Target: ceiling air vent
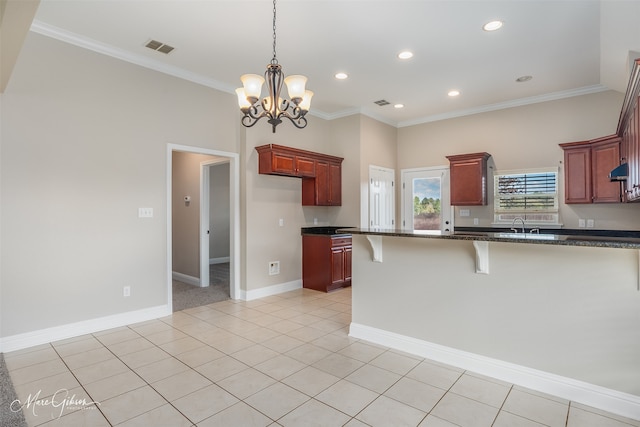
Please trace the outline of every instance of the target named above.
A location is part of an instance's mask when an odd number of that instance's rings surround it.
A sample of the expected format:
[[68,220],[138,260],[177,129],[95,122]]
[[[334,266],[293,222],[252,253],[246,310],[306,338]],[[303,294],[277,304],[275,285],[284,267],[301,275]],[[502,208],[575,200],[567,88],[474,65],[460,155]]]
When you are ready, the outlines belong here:
[[383,106],[388,105],[391,103],[383,99],[381,100],[380,100],[373,102],[379,106]]
[[154,40],[149,40],[145,45],[146,47],[159,52],[166,54],[170,53],[175,48],[173,47],[158,41]]

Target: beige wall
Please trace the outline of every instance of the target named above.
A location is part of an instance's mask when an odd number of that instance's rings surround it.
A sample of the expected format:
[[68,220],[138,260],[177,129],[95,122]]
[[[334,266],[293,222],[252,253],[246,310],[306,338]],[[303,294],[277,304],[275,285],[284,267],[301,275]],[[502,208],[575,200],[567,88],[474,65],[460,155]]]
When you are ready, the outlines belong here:
[[[359,177],[361,200],[360,227],[367,227],[369,224],[369,214],[368,210],[369,198],[369,166],[377,166],[395,170],[396,175],[395,182],[399,181],[399,171],[397,168],[397,128],[387,125],[365,116],[361,116],[360,137],[361,145],[360,154],[360,177]],[[396,220],[399,216],[399,212],[396,212]],[[396,203],[397,209],[400,203]]]
[[[593,139],[615,133],[624,94],[612,91],[496,111],[398,129],[398,168],[402,169],[426,166],[449,165],[445,155],[480,152],[485,151],[492,155],[491,163],[499,170],[546,167],[559,167],[560,181],[560,200],[564,201],[563,152],[558,143]],[[624,205],[565,205],[562,201],[560,207],[561,220],[566,228],[578,228],[578,218],[595,219],[595,229],[613,229],[640,230],[640,204]],[[481,226],[489,227],[493,219],[492,196],[487,207],[470,207],[470,218],[460,218],[456,209],[456,226],[472,226],[474,217],[479,218]],[[492,194],[492,177],[489,181],[489,194]],[[490,177],[494,170],[489,170]]]
[[[235,97],[85,50],[30,32],[2,100],[1,218],[2,240],[0,284],[2,291],[1,311],[3,337],[136,310],[165,305],[167,301],[167,170],[167,142],[236,153],[238,118]],[[154,218],[138,219],[138,207],[153,207]],[[123,298],[124,285],[131,286],[131,297]]]

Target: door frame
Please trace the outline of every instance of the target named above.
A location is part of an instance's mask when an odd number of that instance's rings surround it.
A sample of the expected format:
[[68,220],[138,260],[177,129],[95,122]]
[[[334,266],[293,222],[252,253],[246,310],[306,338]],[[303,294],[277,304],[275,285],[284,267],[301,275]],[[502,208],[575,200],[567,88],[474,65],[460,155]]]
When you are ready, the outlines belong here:
[[211,239],[210,228],[210,167],[231,162],[228,158],[223,157],[206,161],[200,162],[200,226],[199,230],[200,240],[200,287],[208,287],[210,282],[209,271],[210,262],[209,257],[210,237]]
[[[406,219],[405,217],[407,213],[406,209],[407,199],[406,201],[405,191],[406,177],[408,173],[430,172],[441,171],[447,174],[447,183],[450,183],[450,168],[447,164],[446,166],[440,166],[426,167],[403,169],[400,170],[401,178],[401,186],[400,190],[401,196],[401,215],[399,225],[400,228],[405,229],[410,229],[404,223]],[[454,231],[454,206],[450,204],[450,189],[446,188],[450,207],[447,213],[449,217],[449,224],[448,224],[450,231]],[[443,210],[443,220],[447,218]],[[410,228],[413,231],[413,222]],[[441,227],[441,233],[443,227]]]
[[173,311],[172,302],[172,217],[172,153],[176,151],[215,156],[228,159],[230,166],[230,295],[231,299],[237,299],[241,296],[240,287],[241,278],[240,273],[240,188],[240,169],[239,154],[199,147],[168,143],[166,153],[167,176],[166,187],[167,204],[166,209],[167,222],[166,226],[167,240],[167,255],[166,269],[167,281],[167,303],[171,312]]

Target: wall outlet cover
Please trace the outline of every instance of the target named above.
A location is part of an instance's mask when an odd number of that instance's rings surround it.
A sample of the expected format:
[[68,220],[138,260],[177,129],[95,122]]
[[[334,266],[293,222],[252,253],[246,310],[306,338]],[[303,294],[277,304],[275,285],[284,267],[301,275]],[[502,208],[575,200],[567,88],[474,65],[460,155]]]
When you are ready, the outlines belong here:
[[268,267],[269,275],[276,275],[280,273],[280,265],[279,261],[271,261],[270,263],[269,261]]

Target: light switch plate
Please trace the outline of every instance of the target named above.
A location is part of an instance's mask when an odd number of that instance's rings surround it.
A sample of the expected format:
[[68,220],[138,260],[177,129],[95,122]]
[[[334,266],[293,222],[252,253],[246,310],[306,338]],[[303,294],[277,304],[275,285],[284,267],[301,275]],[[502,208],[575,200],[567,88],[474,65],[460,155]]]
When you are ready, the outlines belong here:
[[152,218],[153,216],[153,208],[139,208],[138,217],[141,218]]
[[459,213],[460,215],[460,217],[466,217],[470,216],[470,210],[468,209],[460,209]]
[[587,228],[594,228],[594,220],[592,219],[587,219],[587,220],[586,224]]

